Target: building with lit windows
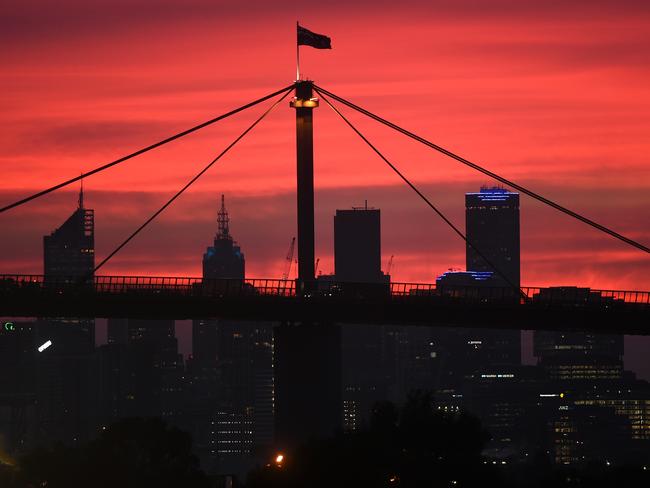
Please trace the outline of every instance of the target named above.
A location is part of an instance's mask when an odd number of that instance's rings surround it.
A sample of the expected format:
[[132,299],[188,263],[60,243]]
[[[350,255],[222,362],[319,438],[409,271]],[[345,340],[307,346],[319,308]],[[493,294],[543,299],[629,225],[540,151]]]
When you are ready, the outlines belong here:
[[[533,351],[538,360],[538,365],[557,389],[563,392],[563,400],[554,417],[554,425],[552,429],[555,462],[562,464],[579,464],[595,459],[623,462],[632,460],[644,462],[650,462],[650,383],[635,379],[633,373],[623,370],[624,339],[622,335],[565,330],[561,331],[535,331],[533,337]],[[585,298],[596,299],[587,289],[582,289]],[[577,293],[580,289],[563,289],[561,293]]]
[[[395,357],[395,337],[386,326],[366,325],[356,325],[341,328],[341,339],[343,427],[347,430],[354,430],[366,426],[374,403],[381,400],[395,400],[395,386],[396,376],[391,359]],[[354,207],[350,209],[337,209],[334,218],[334,257],[335,275],[333,279],[339,283],[359,283],[374,285],[388,283],[389,277],[381,271],[381,216],[380,209],[368,207],[367,203],[362,207]]]
[[550,379],[562,382],[569,382],[587,380],[606,380],[621,379],[623,374],[623,358],[624,348],[623,335],[611,334],[604,334],[581,331],[540,331],[534,331],[533,340],[534,352],[539,364],[547,373]]
[[515,286],[520,286],[520,249],[519,194],[497,187],[481,187],[480,192],[465,194],[466,216],[466,236],[471,245],[466,245],[466,270],[471,271],[488,271],[504,275],[507,280]]
[[[274,408],[273,331],[271,323],[203,319],[192,321],[192,355],[188,362],[187,422],[205,469],[220,472],[244,472],[251,464],[257,452],[263,450],[273,442]],[[245,255],[230,233],[230,220],[223,194],[217,217],[217,231],[212,245],[207,248],[202,261],[204,286],[239,286],[245,279]]]
[[[479,192],[467,193],[465,197],[466,233],[467,239],[472,245],[466,245],[466,271],[445,273],[437,279],[436,285],[440,287],[440,292],[448,294],[466,293],[468,287],[478,291],[484,288],[501,288],[510,293],[514,293],[513,287],[520,287],[520,253],[519,194],[497,187],[481,187]],[[483,329],[467,328],[449,332],[444,338],[449,350],[449,361],[446,370],[462,377],[475,374],[486,368],[497,370],[501,368],[521,365],[521,330]]]
[[[35,338],[39,345],[51,340],[51,346],[38,355],[36,366],[37,422],[42,441],[60,441],[74,444],[87,440],[94,432],[96,405],[96,384],[93,374],[93,356],[95,344],[95,320],[86,318],[39,318],[36,329]],[[50,234],[43,237],[44,277],[45,286],[54,287],[67,283],[92,283],[94,267],[94,211],[85,207],[83,188],[79,192],[78,206],[62,225]]]

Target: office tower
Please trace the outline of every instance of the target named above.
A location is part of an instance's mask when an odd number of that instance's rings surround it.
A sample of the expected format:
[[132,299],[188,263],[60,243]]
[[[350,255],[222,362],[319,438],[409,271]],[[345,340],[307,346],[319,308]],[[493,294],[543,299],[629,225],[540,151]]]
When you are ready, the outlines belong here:
[[466,235],[469,242],[494,266],[496,270],[470,245],[466,245],[466,265],[467,271],[491,271],[498,275],[503,274],[512,285],[519,286],[520,282],[520,236],[519,213],[519,194],[497,187],[482,187],[478,193],[469,193],[465,194],[466,212]]
[[[62,225],[50,234],[43,237],[44,261],[44,279],[46,286],[56,286],[63,283],[71,284],[88,282],[92,281],[94,266],[94,211],[84,207],[84,195],[82,186],[79,194],[78,207]],[[90,351],[94,348],[95,338],[95,326],[94,319],[66,318],[46,319],[47,325],[38,329],[43,333],[43,340],[51,339],[58,352],[69,352]]]
[[335,274],[337,282],[376,283],[384,282],[385,278],[381,270],[381,245],[380,222],[380,209],[368,208],[367,201],[365,207],[354,207],[350,210],[337,210],[334,219],[334,240]]
[[[624,336],[619,334],[604,334],[570,329],[570,323],[562,330],[547,331],[537,330],[533,336],[533,351],[538,361],[538,367],[543,370],[556,389],[563,393],[563,410],[557,412],[553,419],[556,435],[553,457],[557,464],[580,464],[586,460],[605,456],[613,462],[634,460],[645,463],[650,457],[650,383],[636,379],[633,373],[624,370],[623,360],[624,348]],[[564,298],[573,302],[576,296],[600,301],[605,298],[586,288],[562,287],[550,289],[536,298],[542,301],[551,295],[555,302]]]
[[[469,193],[465,194],[466,212],[466,237],[496,269],[492,268],[471,246],[466,245],[466,258],[467,272],[457,275],[461,278],[469,280],[471,285],[492,287],[497,286],[501,287],[520,286],[520,250],[519,195],[499,187],[482,187],[478,193]],[[463,357],[465,361],[459,360],[456,366],[458,370],[465,370],[464,374],[468,374],[472,371],[479,372],[481,369],[521,364],[521,332],[517,330],[496,330],[465,329],[459,340],[463,350],[453,355],[457,358]],[[450,283],[456,274],[450,273],[443,276]],[[490,277],[484,272],[493,272]],[[487,285],[481,284],[485,278]]]
[[[198,450],[206,468],[213,468],[219,471],[244,472],[250,464],[250,455],[272,443],[273,435],[273,339],[271,324],[210,319],[193,321],[192,334],[192,357],[188,364],[191,384],[190,423]],[[240,286],[245,278],[245,257],[230,233],[230,220],[223,195],[217,218],[217,232],[212,246],[208,247],[203,257],[203,272],[204,286]]]
[[562,331],[548,331],[536,330],[533,335],[533,352],[538,361],[538,365],[543,368],[551,379],[566,382],[589,380],[621,379],[623,372],[623,358],[624,348],[623,335],[594,333],[585,331],[566,330]]
[[[36,383],[39,431],[43,441],[81,442],[93,435],[95,419],[96,385],[93,376],[93,358],[95,335],[95,319],[79,318],[40,318],[36,328],[36,341],[41,344],[49,340],[53,344],[37,356]],[[79,194],[78,207],[60,227],[43,238],[44,258],[44,282],[47,287],[68,286],[83,286],[92,282],[94,263],[94,211],[84,207],[83,187]]]
[[[381,400],[398,400],[398,392],[399,374],[404,343],[408,342],[406,335],[395,329],[373,325],[355,325],[346,327],[341,330],[341,339],[343,428],[347,430],[356,430],[367,424],[373,404]],[[368,207],[367,200],[364,206],[345,210],[337,209],[334,218],[334,233],[335,281],[339,283],[363,283],[362,287],[367,293],[369,284],[376,284],[379,290],[384,288],[382,284],[388,285],[388,277],[381,272],[381,219],[380,210]]]
[[[221,195],[221,207],[217,216],[217,231],[212,246],[207,248],[202,261],[203,281],[216,280],[245,280],[245,258],[240,248],[233,239],[230,233],[230,219],[225,206],[225,196]],[[218,350],[219,322],[215,320],[194,320],[192,331],[192,358],[194,366],[210,370],[216,368],[218,357]]]
[[551,453],[552,459],[558,464],[575,465],[585,464],[597,459],[605,459],[614,464],[645,464],[650,462],[650,386],[648,382],[636,379],[632,373],[626,371],[622,379],[576,380],[569,382],[551,381],[561,393],[560,404],[553,415],[546,416],[550,421]]
[[49,235],[43,237],[44,251],[44,273],[46,282],[60,281],[71,282],[80,279],[92,277],[94,266],[94,210],[84,208],[84,196],[82,187],[79,194],[78,207],[63,224]]

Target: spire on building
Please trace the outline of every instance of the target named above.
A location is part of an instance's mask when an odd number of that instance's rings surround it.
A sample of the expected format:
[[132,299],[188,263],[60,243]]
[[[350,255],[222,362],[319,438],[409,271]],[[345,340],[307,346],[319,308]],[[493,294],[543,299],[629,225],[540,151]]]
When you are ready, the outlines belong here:
[[81,183],[78,203],[79,209],[83,209],[84,207],[84,202],[83,197],[84,199],[83,192],[83,179],[80,180]]
[[218,230],[217,239],[231,239],[229,232],[229,218],[228,213],[225,206],[225,197],[222,193],[221,200],[221,208],[218,214],[218,220],[217,218],[218,226]]

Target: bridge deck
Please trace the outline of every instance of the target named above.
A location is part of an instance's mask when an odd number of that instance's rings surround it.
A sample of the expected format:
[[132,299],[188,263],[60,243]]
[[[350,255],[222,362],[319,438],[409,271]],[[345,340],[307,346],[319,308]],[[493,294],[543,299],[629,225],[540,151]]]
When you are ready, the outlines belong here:
[[366,323],[405,325],[409,324],[534,329],[583,329],[632,334],[650,334],[650,292],[601,290],[573,287],[524,287],[520,297],[510,288],[467,287],[437,287],[433,284],[397,283],[342,283],[320,280],[313,283],[308,293],[297,293],[295,281],[266,279],[226,280],[203,280],[199,278],[162,277],[98,276],[87,282],[72,278],[45,281],[41,275],[0,275],[0,317],[112,317],[188,319],[195,318],[223,318],[249,320]]

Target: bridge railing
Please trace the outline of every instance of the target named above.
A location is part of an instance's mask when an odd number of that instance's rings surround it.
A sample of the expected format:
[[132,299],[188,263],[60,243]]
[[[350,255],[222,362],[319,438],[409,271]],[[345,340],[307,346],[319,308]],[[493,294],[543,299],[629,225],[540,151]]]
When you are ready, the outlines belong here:
[[[271,279],[208,279],[185,277],[112,276],[95,276],[91,288],[94,292],[103,294],[142,293],[172,294],[176,295],[199,296],[245,295],[249,294],[281,296],[295,296],[295,281]],[[44,279],[43,275],[0,275],[0,290],[30,289],[51,292],[86,292],[91,284],[80,277],[59,277]]]
[[[506,301],[510,303],[524,300],[532,304],[560,306],[615,306],[622,303],[650,306],[650,292],[642,291],[599,290],[581,287],[522,287],[523,297],[513,289],[504,287],[464,286],[453,285],[439,286],[435,284],[399,282],[389,283],[345,283],[323,280],[318,280],[308,286],[310,295],[356,299],[396,297],[404,299],[411,298],[435,297],[439,299],[472,302],[496,303]],[[40,291],[51,293],[78,292],[86,293],[90,291],[103,294],[168,294],[176,296],[210,297],[260,295],[282,297],[296,297],[296,282],[292,280],[266,279],[207,279],[188,277],[108,276],[94,276],[92,283],[79,277],[61,277],[44,279],[43,275],[0,275],[0,292],[21,290]]]

